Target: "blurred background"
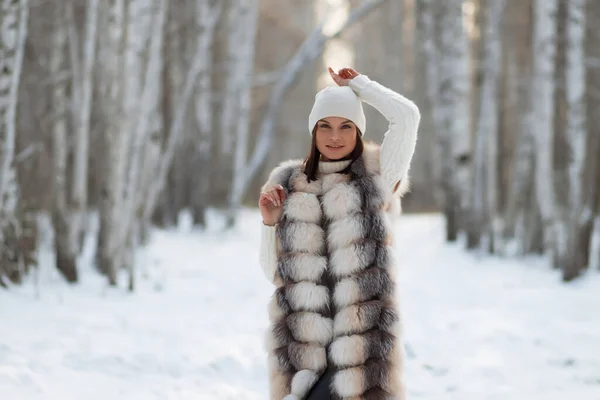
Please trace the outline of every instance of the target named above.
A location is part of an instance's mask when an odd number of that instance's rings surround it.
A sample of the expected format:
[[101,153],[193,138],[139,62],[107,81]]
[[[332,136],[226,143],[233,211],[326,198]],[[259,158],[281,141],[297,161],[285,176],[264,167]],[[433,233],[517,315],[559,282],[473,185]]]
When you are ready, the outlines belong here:
[[[404,214],[398,226],[400,260],[405,260],[408,339],[413,320],[413,347],[405,348],[410,359],[445,354],[438,337],[473,338],[483,343],[501,336],[509,341],[473,356],[468,376],[454,370],[456,358],[408,365],[412,396],[437,399],[453,393],[460,398],[561,398],[569,394],[587,400],[600,391],[600,343],[590,335],[600,322],[588,308],[600,300],[600,83],[600,2],[592,0],[13,0],[0,3],[0,287],[0,333],[0,395],[3,373],[7,380],[6,399],[92,396],[96,393],[56,385],[85,365],[93,375],[113,376],[118,392],[102,392],[102,398],[154,398],[123,377],[134,370],[145,376],[150,358],[122,355],[136,345],[147,356],[158,342],[133,343],[148,332],[163,332],[164,356],[145,384],[161,382],[163,366],[173,375],[204,377],[156,388],[157,398],[266,399],[266,372],[259,346],[270,288],[263,280],[257,263],[260,216],[256,208],[260,188],[270,170],[283,160],[306,157],[310,145],[306,122],[317,90],[333,84],[326,69],[349,66],[416,102],[422,114],[417,147],[410,169],[412,191],[403,199]],[[133,341],[97,357],[116,367],[93,362],[70,365],[52,384],[43,380],[39,371],[65,364],[38,351],[43,347],[88,354],[90,343],[102,342],[102,330]],[[533,350],[530,362],[497,362],[510,349],[523,353],[543,345],[546,325],[568,321],[553,328],[564,333],[546,348],[556,359]],[[66,344],[55,342],[66,332],[49,327],[56,316],[51,310],[66,304],[76,307],[59,315],[87,332]],[[371,107],[365,106],[370,141],[381,142],[388,122]],[[486,313],[486,337],[452,330],[483,317]],[[22,335],[40,324],[51,330],[49,342]],[[240,304],[259,321],[224,322],[240,315]],[[174,336],[161,330],[172,312],[171,327],[190,336]],[[568,335],[575,335],[581,351],[561,347]],[[559,366],[526,381],[527,372],[543,366]],[[423,307],[435,310],[441,299],[459,299],[428,316]],[[511,339],[535,331],[524,345]],[[239,297],[223,297],[233,284]],[[545,320],[535,319],[547,312],[560,313]],[[413,348],[418,340],[425,343],[421,354]],[[38,360],[38,370],[20,362]],[[512,379],[497,375],[513,369]],[[193,338],[203,337],[199,351]],[[119,353],[126,361],[110,358]]]

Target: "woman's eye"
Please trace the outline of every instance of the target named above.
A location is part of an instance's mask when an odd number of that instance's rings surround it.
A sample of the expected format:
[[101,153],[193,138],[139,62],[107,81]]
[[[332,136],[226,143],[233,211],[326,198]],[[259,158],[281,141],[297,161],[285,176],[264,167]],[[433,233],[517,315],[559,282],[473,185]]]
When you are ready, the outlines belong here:
[[329,125],[325,124],[321,124],[320,127],[321,128],[325,128],[325,129],[329,128]]
[[352,127],[348,125],[344,125],[343,124],[342,129],[349,129]]

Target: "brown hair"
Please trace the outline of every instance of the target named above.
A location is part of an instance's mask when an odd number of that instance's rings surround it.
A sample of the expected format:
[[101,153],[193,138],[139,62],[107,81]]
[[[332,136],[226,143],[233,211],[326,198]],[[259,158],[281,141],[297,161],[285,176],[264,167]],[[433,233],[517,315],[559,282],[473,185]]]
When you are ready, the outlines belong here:
[[[311,149],[309,154],[304,161],[304,172],[307,177],[307,182],[315,181],[321,156],[321,154],[316,145],[316,135],[317,125],[313,129],[312,134]],[[348,173],[353,162],[361,156],[364,148],[364,144],[360,130],[357,128],[356,144],[352,152],[345,157],[339,160],[334,161],[349,160],[353,161],[340,173]]]

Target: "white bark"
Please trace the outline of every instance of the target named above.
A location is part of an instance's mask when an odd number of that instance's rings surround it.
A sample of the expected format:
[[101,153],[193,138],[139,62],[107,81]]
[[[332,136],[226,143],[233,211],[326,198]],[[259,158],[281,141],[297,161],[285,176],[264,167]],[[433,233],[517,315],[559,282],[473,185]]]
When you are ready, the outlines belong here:
[[80,248],[85,228],[85,216],[88,202],[87,198],[89,147],[90,125],[92,106],[92,99],[94,88],[94,66],[96,58],[97,28],[98,22],[99,0],[88,0],[85,27],[82,70],[79,75],[81,80],[76,87],[80,87],[76,91],[81,94],[75,100],[78,112],[76,118],[74,141],[74,158],[71,200],[73,206],[70,228],[70,237],[71,245]]
[[[119,244],[136,243],[138,238],[127,240],[127,235],[134,235],[136,231],[135,225],[138,215],[136,210],[142,196],[143,188],[140,183],[142,176],[142,167],[144,163],[145,147],[151,128],[152,114],[157,111],[159,104],[159,97],[161,86],[162,60],[162,52],[167,6],[167,0],[157,0],[158,9],[152,24],[152,31],[146,30],[146,34],[151,34],[148,56],[145,72],[139,75],[143,80],[141,95],[135,101],[138,106],[132,117],[134,123],[131,127],[133,132],[132,143],[129,154],[129,167],[127,171],[127,183],[124,196],[124,215],[125,227],[120,233]],[[144,13],[150,11],[146,9]]]
[[21,223],[17,214],[18,188],[15,170],[13,164],[15,157],[16,126],[16,112],[18,101],[18,96],[25,45],[28,29],[28,19],[29,5],[27,0],[15,1],[5,0],[0,2],[0,24],[2,28],[0,33],[0,286],[6,286],[6,277],[18,283],[23,273],[23,261],[17,245],[23,233],[19,227]]
[[487,149],[488,158],[487,173],[487,187],[488,235],[490,242],[489,251],[495,252],[501,238],[502,221],[498,213],[500,180],[500,166],[499,161],[500,155],[499,146],[500,142],[499,127],[499,100],[502,48],[502,32],[501,25],[507,0],[495,0],[489,3],[489,16],[486,29],[489,40],[486,46],[486,57],[485,61],[487,72],[484,85],[484,92],[487,99],[482,101],[489,102],[486,106],[490,111],[485,123],[489,128],[489,139]]
[[[244,9],[237,28],[238,58],[236,62],[235,71],[231,80],[236,86],[236,98],[238,102],[236,117],[237,117],[236,135],[232,185],[229,195],[230,217],[230,224],[236,210],[240,206],[243,194],[244,174],[246,166],[251,118],[251,83],[254,70],[255,39],[257,30],[258,10],[258,0],[246,0],[240,3]],[[227,116],[231,119],[231,115]]]
[[563,276],[574,277],[583,265],[579,265],[578,253],[580,248],[581,226],[589,221],[581,220],[584,215],[583,204],[584,193],[583,187],[586,157],[586,144],[588,140],[588,132],[586,124],[585,95],[585,83],[586,79],[585,66],[585,31],[586,27],[585,8],[585,0],[570,0],[567,4],[567,13],[566,24],[567,42],[566,53],[567,57],[566,68],[566,93],[568,108],[568,118],[567,135],[571,157],[569,168],[569,201],[568,208],[569,212],[564,215],[566,219],[561,225],[568,225],[562,229],[568,233],[568,240],[558,244],[559,254],[559,259],[564,262],[563,269]]
[[[53,199],[52,220],[55,232],[54,237],[56,260],[56,266],[68,281],[73,282],[77,280],[77,274],[75,261],[77,256],[77,249],[69,239],[70,216],[68,203],[67,172],[67,163],[69,154],[67,108],[67,81],[63,79],[56,79],[52,87],[51,96],[52,113],[53,169]],[[66,67],[64,63],[67,38],[67,24],[64,18],[65,12],[64,4],[59,3],[54,6],[54,24],[52,32],[52,40],[50,60],[50,76],[57,77],[64,73]]]
[[123,82],[125,31],[125,0],[110,0],[107,5],[109,9],[108,24],[106,28],[108,38],[107,49],[107,58],[103,63],[107,88],[104,98],[104,103],[107,126],[105,134],[106,156],[104,160],[104,166],[105,172],[103,178],[101,217],[102,224],[100,234],[99,258],[100,270],[107,274],[110,285],[116,285],[116,279],[117,271],[120,266],[120,255],[116,252],[118,245],[117,240],[122,221],[119,219],[122,205],[122,196],[125,178],[124,173],[126,161],[126,145],[129,132],[123,130],[125,114],[123,116]]
[[13,1],[9,0],[3,0],[0,4],[0,22],[2,26],[0,52],[0,114],[2,118],[0,122],[0,219],[7,219],[7,213],[11,200],[7,198],[14,180],[13,161],[15,154],[16,128],[16,113],[18,98],[18,94],[24,51],[24,47],[27,35],[27,24],[29,9],[28,0]]
[[[433,116],[437,139],[437,157],[440,161],[436,166],[439,175],[441,191],[440,195],[446,220],[446,239],[451,242],[457,239],[461,211],[468,196],[468,189],[470,142],[470,121],[469,90],[470,81],[469,60],[469,45],[462,10],[463,0],[437,2],[430,0],[421,0],[421,17],[425,38],[423,42],[427,65],[427,73],[429,84],[427,90],[429,101],[433,108]],[[439,28],[435,25],[439,19]]]
[[[476,146],[474,164],[474,178],[471,193],[472,206],[470,212],[473,218],[468,230],[474,229],[476,234],[480,235],[487,229],[491,251],[499,237],[498,198],[498,160],[499,156],[498,151],[499,136],[498,127],[498,114],[500,74],[502,53],[501,32],[500,25],[506,3],[505,0],[495,0],[488,5],[483,37],[484,50],[483,65],[483,80],[481,88],[479,112],[476,128]],[[480,238],[471,238],[477,242]]]
[[212,78],[213,65],[212,48],[217,20],[222,11],[222,4],[218,2],[212,6],[208,0],[203,0],[197,3],[197,17],[199,32],[198,37],[199,45],[203,53],[204,66],[200,67],[202,71],[198,79],[194,101],[198,134],[194,157],[193,168],[197,171],[202,171],[202,174],[195,174],[192,198],[192,203],[195,222],[204,225],[205,221],[204,213],[207,204],[210,187],[211,151],[213,144],[213,137],[212,88]]
[[[536,195],[544,227],[544,241],[546,249],[554,250],[557,243],[554,239],[555,235],[559,233],[556,228],[556,202],[553,184],[554,180],[553,167],[553,142],[554,134],[553,123],[555,86],[554,81],[554,60],[556,52],[556,16],[558,5],[558,0],[534,0],[534,30],[533,35],[534,47],[532,103],[535,120],[536,167],[535,176]],[[558,239],[560,244],[564,239]]]
[[262,119],[259,134],[254,149],[245,169],[244,178],[239,191],[243,195],[263,164],[272,146],[275,132],[276,119],[281,105],[290,89],[297,81],[303,69],[318,58],[322,53],[326,44],[330,39],[338,37],[346,30],[358,22],[376,8],[389,0],[370,0],[364,2],[358,7],[351,11],[347,20],[340,27],[330,34],[323,33],[323,22],[309,35],[289,62],[283,67],[280,75],[272,91]]

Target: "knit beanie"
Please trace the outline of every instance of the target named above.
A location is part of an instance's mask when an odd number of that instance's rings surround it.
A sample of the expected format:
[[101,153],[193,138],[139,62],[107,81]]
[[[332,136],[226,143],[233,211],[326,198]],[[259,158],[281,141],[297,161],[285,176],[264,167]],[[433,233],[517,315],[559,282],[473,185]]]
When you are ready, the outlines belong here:
[[309,116],[309,134],[311,134],[315,125],[320,119],[328,117],[339,117],[346,118],[354,123],[364,136],[366,125],[366,120],[362,105],[362,101],[349,86],[327,86],[316,94],[313,106]]

